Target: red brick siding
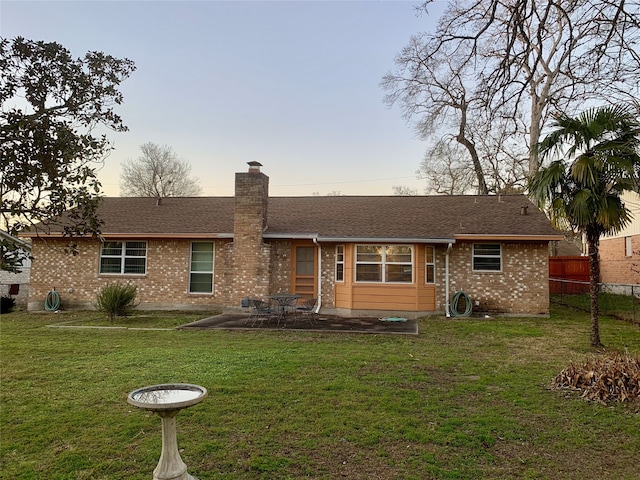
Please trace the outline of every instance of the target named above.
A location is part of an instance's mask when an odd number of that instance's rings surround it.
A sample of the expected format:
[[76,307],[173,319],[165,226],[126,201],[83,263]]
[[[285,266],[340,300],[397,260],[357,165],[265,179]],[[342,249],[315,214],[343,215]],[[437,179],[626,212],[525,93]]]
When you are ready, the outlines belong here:
[[322,283],[320,287],[322,297],[321,302],[322,306],[333,308],[335,307],[335,244],[328,244],[326,245],[321,245],[321,279]]
[[625,238],[621,237],[601,240],[599,249],[600,257],[601,280],[603,283],[624,284],[640,284],[640,250],[640,235],[635,235],[631,237],[632,257],[625,256]]
[[[234,254],[234,244],[226,240],[215,240],[214,279],[214,294],[188,294],[190,240],[149,240],[147,244],[147,273],[143,275],[102,275],[98,273],[100,244],[97,240],[78,240],[78,255],[73,256],[65,252],[66,239],[40,240],[35,238],[33,249],[34,260],[32,266],[30,308],[41,308],[47,292],[55,286],[61,296],[64,306],[91,306],[100,287],[112,281],[131,281],[138,286],[138,299],[142,307],[162,307],[197,306],[201,307],[226,306],[240,306],[240,300],[246,296],[260,296],[279,291],[289,291],[291,283],[291,241],[276,241],[260,245],[260,255],[247,257],[241,274],[235,269],[232,259],[239,260]],[[504,313],[548,313],[547,244],[502,244],[503,272],[472,273],[471,243],[459,243],[454,245],[450,255],[450,296],[460,289],[481,303],[479,310]],[[327,308],[335,305],[334,263],[335,247],[325,244],[322,248],[322,304]],[[438,311],[444,311],[445,281],[445,246],[437,246],[436,251],[436,298]]]
[[74,256],[66,252],[67,239],[34,239],[32,253],[34,257],[31,274],[30,309],[41,308],[47,292],[55,287],[61,297],[64,306],[90,307],[95,300],[97,291],[105,284],[116,281],[135,283],[138,289],[137,301],[141,303],[141,307],[184,306],[210,306],[227,304],[229,300],[227,290],[217,287],[224,285],[224,276],[227,263],[225,241],[214,241],[214,294],[188,294],[191,240],[148,240],[147,245],[147,272],[143,275],[116,275],[99,273],[100,244],[99,240],[77,239],[78,254]]
[[[471,297],[475,310],[498,313],[523,314],[549,314],[548,249],[548,243],[511,243],[491,242],[487,243],[502,243],[502,272],[472,272],[472,242],[455,243],[450,255],[450,296],[461,289]],[[443,275],[438,278],[438,296],[440,299],[444,288],[444,276],[441,264],[437,271]],[[476,307],[476,301],[481,304]],[[439,262],[442,257],[438,255]]]
[[292,243],[289,241],[272,241],[268,243],[270,244],[272,254],[271,258],[272,264],[270,279],[270,293],[285,292],[290,291],[291,287],[292,257]]

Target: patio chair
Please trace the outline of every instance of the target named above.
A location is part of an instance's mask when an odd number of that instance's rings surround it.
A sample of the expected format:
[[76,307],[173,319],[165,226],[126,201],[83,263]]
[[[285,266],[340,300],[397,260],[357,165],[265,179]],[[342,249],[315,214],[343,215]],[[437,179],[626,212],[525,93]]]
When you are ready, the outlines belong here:
[[313,325],[316,317],[316,314],[314,310],[317,302],[317,297],[315,298],[307,299],[299,301],[296,307],[296,314],[303,318],[307,319],[311,325]]
[[278,313],[272,309],[269,303],[259,299],[250,299],[249,304],[251,311],[249,318],[248,316],[247,322],[254,326],[259,322],[261,325],[265,320],[269,320],[273,316],[274,316]]

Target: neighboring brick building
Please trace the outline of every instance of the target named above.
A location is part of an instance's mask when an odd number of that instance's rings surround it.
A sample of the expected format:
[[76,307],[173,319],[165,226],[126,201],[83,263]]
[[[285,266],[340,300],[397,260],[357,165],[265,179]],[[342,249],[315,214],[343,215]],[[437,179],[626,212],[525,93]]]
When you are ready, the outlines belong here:
[[[45,238],[33,237],[30,309],[41,309],[47,292],[55,286],[61,297],[64,308],[91,307],[98,289],[110,281],[130,281],[137,285],[140,308],[239,308],[243,299],[287,291],[318,299],[323,312],[354,315],[375,313],[409,316],[444,312],[454,292],[461,290],[468,294],[479,311],[509,314],[549,314],[548,242],[560,239],[546,218],[525,196],[384,196],[268,197],[268,177],[260,171],[260,165],[252,161],[248,172],[237,173],[235,197],[154,198],[105,198],[99,213],[104,222],[102,230],[103,241],[88,238],[70,239],[51,233]],[[69,241],[74,242],[76,255],[67,254]]]
[[[9,296],[15,299],[16,305],[22,308],[26,307],[28,303],[31,262],[29,258],[25,258],[19,268],[20,272],[16,273],[0,270],[0,296]],[[23,247],[22,250],[27,256],[30,249],[30,244],[26,243],[19,239],[8,234],[8,233],[0,229],[0,239],[12,242],[16,242],[19,246]]]
[[[611,285],[640,285],[640,195],[633,192],[625,192],[622,196],[623,201],[634,217],[626,228],[614,235],[604,236],[600,239],[600,259],[601,283]],[[621,291],[626,289],[620,287]]]

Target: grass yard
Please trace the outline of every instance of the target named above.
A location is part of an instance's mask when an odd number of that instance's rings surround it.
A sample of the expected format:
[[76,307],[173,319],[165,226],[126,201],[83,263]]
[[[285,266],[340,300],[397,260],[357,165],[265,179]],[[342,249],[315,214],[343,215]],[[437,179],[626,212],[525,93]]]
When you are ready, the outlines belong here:
[[[571,361],[582,362],[590,351],[588,314],[555,306],[550,319],[421,319],[419,336],[306,333],[298,331],[199,331],[48,328],[47,324],[69,322],[75,325],[100,321],[95,313],[28,314],[21,312],[0,315],[1,404],[0,479],[150,479],[160,452],[160,418],[126,404],[127,393],[142,386],[170,382],[196,383],[207,388],[210,396],[201,404],[182,411],[177,418],[179,448],[190,473],[200,479],[516,479],[638,479],[640,443],[640,410],[639,406],[591,404],[571,393],[548,390],[551,379]],[[602,317],[601,334],[604,344],[611,350],[640,352],[640,326]],[[193,320],[193,314],[147,314],[124,320],[140,326],[167,327]]]
[[[640,325],[640,298],[630,295],[622,295],[602,292],[599,296],[599,311],[601,315],[607,315],[611,316]],[[576,295],[558,295],[551,295],[552,303],[568,306],[586,312],[590,312],[590,297],[588,294]]]

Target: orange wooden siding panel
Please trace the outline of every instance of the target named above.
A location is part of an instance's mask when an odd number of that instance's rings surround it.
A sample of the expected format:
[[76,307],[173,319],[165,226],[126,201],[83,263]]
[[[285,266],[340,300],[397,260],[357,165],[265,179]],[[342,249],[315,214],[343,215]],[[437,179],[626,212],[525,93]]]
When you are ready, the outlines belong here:
[[424,245],[414,245],[414,282],[410,284],[376,283],[354,283],[354,245],[345,245],[345,253],[344,282],[335,282],[335,308],[342,308],[360,310],[388,310],[411,311],[436,311],[436,290],[435,285],[424,285]]

